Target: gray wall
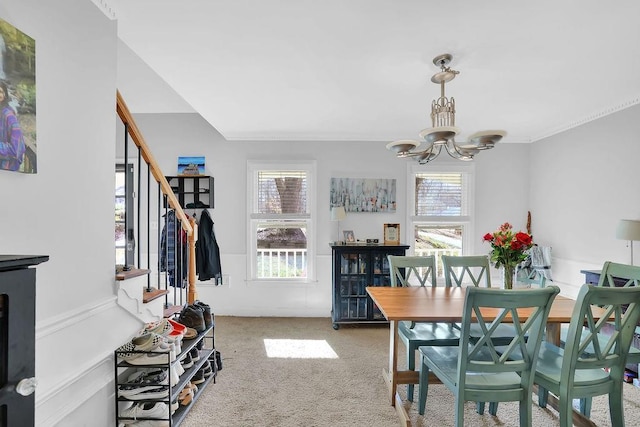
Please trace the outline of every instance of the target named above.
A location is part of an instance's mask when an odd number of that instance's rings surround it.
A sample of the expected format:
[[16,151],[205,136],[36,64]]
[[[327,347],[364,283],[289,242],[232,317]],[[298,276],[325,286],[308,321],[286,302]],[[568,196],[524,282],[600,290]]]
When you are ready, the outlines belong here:
[[[638,160],[640,156],[640,106],[635,106],[533,144],[530,159],[532,173],[530,183],[533,229],[537,243],[553,246],[554,259],[553,270],[554,279],[568,296],[576,295],[579,286],[584,283],[584,276],[579,273],[580,269],[599,269],[605,260],[629,264],[631,252],[626,242],[615,239],[615,230],[619,219],[640,219],[640,193],[638,173]],[[635,264],[640,264],[640,257],[636,256]]]

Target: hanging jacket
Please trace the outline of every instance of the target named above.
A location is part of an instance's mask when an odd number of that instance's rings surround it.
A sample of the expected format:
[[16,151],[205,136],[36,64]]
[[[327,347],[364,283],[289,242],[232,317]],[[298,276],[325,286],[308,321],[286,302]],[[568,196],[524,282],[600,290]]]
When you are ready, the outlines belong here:
[[[161,238],[160,265],[160,271],[167,271],[170,286],[176,286],[176,278],[179,278],[178,283],[178,287],[186,287],[187,265],[186,234],[179,223],[176,219],[174,210],[170,210],[165,216],[165,224],[162,231]],[[176,233],[178,237],[176,242]]]
[[198,239],[196,242],[196,272],[198,275],[198,280],[203,281],[209,280],[215,277],[217,285],[221,279],[221,272],[220,251],[216,239],[214,229],[214,224],[207,210],[203,210],[198,226]]

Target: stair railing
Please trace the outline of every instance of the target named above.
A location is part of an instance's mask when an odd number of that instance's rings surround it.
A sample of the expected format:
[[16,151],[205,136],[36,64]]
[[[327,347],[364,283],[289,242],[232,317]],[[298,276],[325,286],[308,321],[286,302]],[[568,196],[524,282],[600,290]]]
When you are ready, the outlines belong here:
[[[147,181],[148,185],[147,192],[147,212],[150,212],[150,173],[158,184],[159,192],[164,200],[164,206],[173,209],[176,221],[187,236],[187,242],[188,260],[187,265],[180,268],[187,267],[187,303],[192,304],[197,298],[196,279],[195,246],[197,231],[197,226],[194,219],[186,215],[172,189],[161,170],[128,108],[121,94],[117,90],[116,97],[116,108],[118,115],[125,127],[125,165],[127,161],[128,151],[126,147],[129,135],[138,149],[138,164],[141,164],[140,159],[144,160],[148,167]],[[161,238],[159,233],[158,240],[158,272],[160,276],[160,260],[161,256],[160,242]],[[137,217],[141,218],[140,198],[138,198]],[[161,207],[159,202],[158,211],[158,225],[160,222],[160,215]],[[138,166],[138,187],[140,184],[140,168]],[[137,225],[138,243],[140,240],[139,234],[141,227]],[[148,282],[147,290],[151,292],[150,276]],[[138,267],[140,267],[140,252],[138,248]],[[170,306],[168,299],[165,299],[165,308]],[[181,281],[183,277],[174,277],[174,281]],[[173,314],[165,310],[165,316]],[[182,287],[175,283],[176,289]],[[182,262],[182,257],[176,261]],[[177,233],[176,239],[181,234]],[[147,260],[151,257],[148,253]],[[139,188],[137,194],[141,194]],[[125,269],[129,268],[125,264]],[[168,285],[167,280],[164,285]],[[180,301],[180,306],[184,302]],[[146,229],[149,230],[149,224]]]

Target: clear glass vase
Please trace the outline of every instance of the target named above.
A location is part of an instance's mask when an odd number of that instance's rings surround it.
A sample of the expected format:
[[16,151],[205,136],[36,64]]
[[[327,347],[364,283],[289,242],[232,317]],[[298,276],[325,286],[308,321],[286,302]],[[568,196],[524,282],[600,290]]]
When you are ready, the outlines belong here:
[[504,265],[503,268],[503,279],[504,289],[513,289],[514,280],[515,272],[515,266],[513,265]]

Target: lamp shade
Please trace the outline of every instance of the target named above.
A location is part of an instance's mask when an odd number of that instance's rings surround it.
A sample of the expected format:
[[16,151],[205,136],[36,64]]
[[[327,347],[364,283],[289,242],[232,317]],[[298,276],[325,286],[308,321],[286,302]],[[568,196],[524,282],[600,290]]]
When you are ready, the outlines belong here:
[[345,219],[346,219],[346,213],[344,207],[345,206],[335,206],[331,208],[331,221],[341,221]]
[[616,232],[616,238],[621,240],[636,241],[640,240],[640,220],[630,220],[624,219],[619,222]]

